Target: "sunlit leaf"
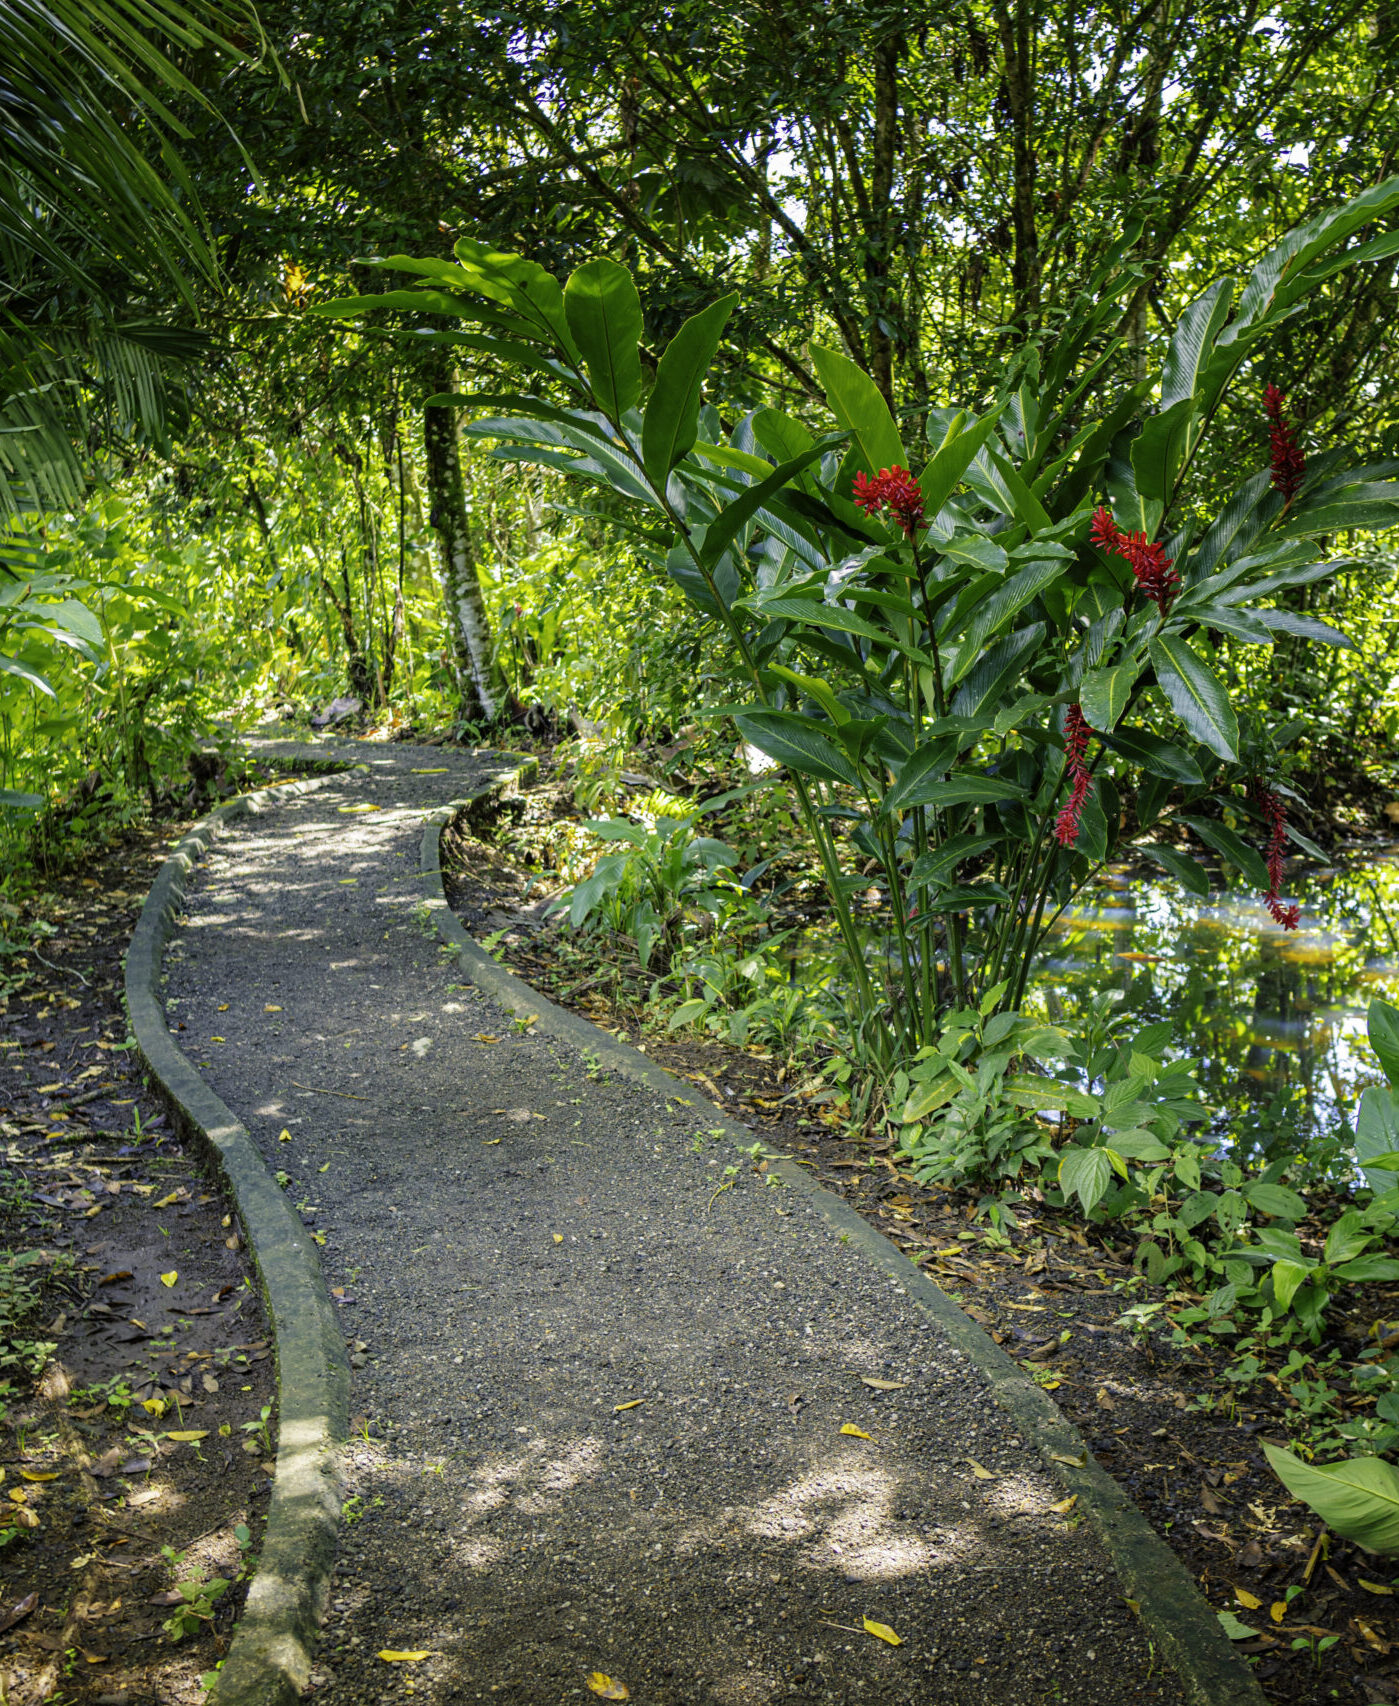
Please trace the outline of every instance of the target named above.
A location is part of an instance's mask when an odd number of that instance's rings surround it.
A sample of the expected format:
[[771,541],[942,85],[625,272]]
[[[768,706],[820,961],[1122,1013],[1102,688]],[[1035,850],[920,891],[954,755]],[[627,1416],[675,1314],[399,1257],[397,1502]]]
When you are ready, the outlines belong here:
[[630,1699],[630,1692],[626,1685],[600,1672],[593,1672],[586,1679],[586,1685],[593,1693],[606,1700],[620,1701]]
[[903,1639],[888,1625],[871,1619],[867,1616],[862,1618],[862,1623],[865,1631],[891,1646],[903,1645]]
[[849,1422],[842,1424],[840,1430],[841,1434],[869,1440],[873,1437]]

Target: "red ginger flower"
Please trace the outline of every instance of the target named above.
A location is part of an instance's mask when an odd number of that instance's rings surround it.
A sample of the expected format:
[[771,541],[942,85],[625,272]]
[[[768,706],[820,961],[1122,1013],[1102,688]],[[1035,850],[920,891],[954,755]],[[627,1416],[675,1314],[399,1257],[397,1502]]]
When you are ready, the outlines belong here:
[[1130,564],[1139,592],[1157,605],[1164,617],[1182,584],[1160,544],[1148,542],[1145,532],[1122,532],[1106,506],[1099,506],[1093,517],[1090,537],[1095,545],[1122,558]]
[[1091,792],[1091,775],[1085,761],[1086,748],[1092,731],[1077,703],[1067,710],[1065,725],[1065,770],[1072,783],[1070,794],[1056,817],[1053,834],[1061,846],[1071,848],[1077,841],[1083,807]]
[[1296,429],[1288,420],[1285,410],[1286,396],[1275,386],[1269,383],[1264,392],[1264,406],[1269,422],[1271,483],[1283,496],[1286,511],[1302,484],[1306,467],[1306,458],[1297,440]]
[[894,520],[902,529],[906,537],[911,538],[925,520],[925,505],[918,483],[905,467],[897,466],[881,470],[873,481],[860,472],[855,475],[853,490],[854,503],[872,517],[886,504]]
[[1270,836],[1266,851],[1269,885],[1264,901],[1274,921],[1285,930],[1297,930],[1300,920],[1300,907],[1295,903],[1284,905],[1279,898],[1284,874],[1283,863],[1286,839],[1285,808],[1279,795],[1260,780],[1255,780],[1253,787],[1255,799],[1270,829]]

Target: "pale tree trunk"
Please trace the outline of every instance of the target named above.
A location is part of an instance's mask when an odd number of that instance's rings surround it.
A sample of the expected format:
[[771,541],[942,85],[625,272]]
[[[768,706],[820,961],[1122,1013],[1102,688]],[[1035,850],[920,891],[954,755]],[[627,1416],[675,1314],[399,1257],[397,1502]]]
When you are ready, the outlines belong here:
[[[431,406],[424,409],[425,468],[429,502],[429,518],[438,539],[438,574],[443,596],[453,668],[465,721],[494,720],[501,706],[497,695],[493,636],[478,577],[467,512],[455,412],[450,406]],[[427,378],[433,393],[455,390],[455,379],[447,362],[431,367]]]

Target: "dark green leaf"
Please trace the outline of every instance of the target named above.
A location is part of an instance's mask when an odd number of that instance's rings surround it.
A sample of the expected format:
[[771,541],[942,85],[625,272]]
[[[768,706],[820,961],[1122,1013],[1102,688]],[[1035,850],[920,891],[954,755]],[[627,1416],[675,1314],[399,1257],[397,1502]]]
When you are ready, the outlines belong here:
[[1237,759],[1238,725],[1229,695],[1210,665],[1180,635],[1164,634],[1149,641],[1149,652],[1161,689],[1188,732],[1218,755],[1233,762]]
[[668,344],[659,361],[656,377],[645,411],[642,435],[643,460],[648,476],[657,487],[662,487],[669,472],[684,458],[695,442],[703,383],[717,351],[723,332],[738,296],[733,292],[686,320]]
[[601,411],[615,422],[637,405],[641,386],[639,348],[643,333],[642,309],[636,286],[628,269],[609,259],[601,258],[586,262],[572,273],[564,290],[563,301],[568,324],[586,366]]
[[888,406],[872,379],[855,363],[842,353],[812,343],[810,350],[812,361],[833,413],[854,434],[868,473],[874,474],[884,469],[907,465],[907,456]]
[[1207,897],[1211,891],[1207,873],[1196,860],[1172,847],[1154,843],[1147,843],[1138,845],[1139,851],[1159,864],[1172,875],[1190,892],[1202,897]]
[[1109,735],[1102,735],[1105,744],[1151,775],[1189,787],[1203,787],[1204,777],[1191,754],[1183,748],[1145,730],[1119,728]]
[[1138,663],[1128,661],[1113,667],[1090,670],[1084,675],[1080,688],[1080,706],[1084,717],[1092,728],[1101,733],[1112,732],[1128,706],[1141,667]]
[[858,775],[847,757],[821,730],[822,726],[814,720],[794,714],[765,710],[753,710],[737,715],[735,721],[743,738],[760,751],[799,773],[854,785],[858,785]]
[[1216,820],[1194,817],[1182,817],[1182,821],[1203,841],[1228,863],[1242,873],[1252,885],[1265,891],[1270,887],[1267,869],[1261,856],[1232,830]]

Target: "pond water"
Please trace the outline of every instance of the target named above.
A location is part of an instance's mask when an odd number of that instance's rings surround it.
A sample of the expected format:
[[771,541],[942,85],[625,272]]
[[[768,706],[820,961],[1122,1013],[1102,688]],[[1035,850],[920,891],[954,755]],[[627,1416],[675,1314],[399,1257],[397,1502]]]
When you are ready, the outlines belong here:
[[1051,1017],[1070,1017],[1093,991],[1121,989],[1124,1006],[1145,1022],[1169,1019],[1178,1052],[1200,1059],[1199,1079],[1207,1102],[1222,1111],[1217,1132],[1243,1153],[1280,1154],[1303,1145],[1323,1165],[1330,1147],[1347,1141],[1361,1090],[1383,1078],[1365,1039],[1366,1008],[1375,995],[1399,1003],[1399,845],[1292,878],[1287,898],[1303,908],[1299,930],[1283,933],[1255,894],[1227,889],[1200,899],[1127,866],[1111,869],[1058,922],[1035,973],[1031,1005]]

